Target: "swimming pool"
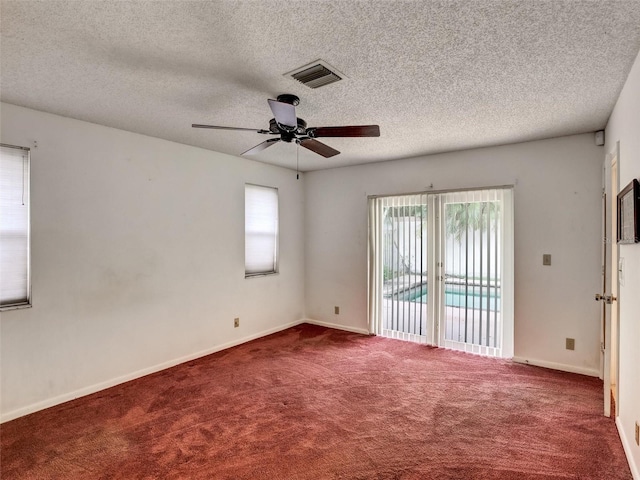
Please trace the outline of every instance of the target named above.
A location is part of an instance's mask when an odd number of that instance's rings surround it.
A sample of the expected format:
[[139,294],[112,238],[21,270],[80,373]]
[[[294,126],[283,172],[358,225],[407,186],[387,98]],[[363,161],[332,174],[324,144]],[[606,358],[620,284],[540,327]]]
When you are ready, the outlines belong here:
[[[445,306],[451,307],[499,311],[500,303],[500,288],[490,287],[467,286],[463,285],[445,283]],[[428,299],[428,293],[427,284],[425,283],[395,294],[393,296],[395,300],[412,302],[413,303],[427,303]]]

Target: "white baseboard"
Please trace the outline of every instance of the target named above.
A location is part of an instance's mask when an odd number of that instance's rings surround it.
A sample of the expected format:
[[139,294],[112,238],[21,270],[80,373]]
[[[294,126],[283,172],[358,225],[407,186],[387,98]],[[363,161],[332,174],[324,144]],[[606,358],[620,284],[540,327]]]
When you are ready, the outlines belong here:
[[634,480],[640,480],[640,466],[636,465],[632,453],[632,444],[626,436],[625,432],[620,421],[620,417],[617,417],[615,421],[619,435],[620,436],[624,451],[628,461],[632,475]]
[[595,377],[599,377],[600,373],[599,370],[558,363],[532,359],[528,359],[520,357],[513,357],[512,360],[517,363],[527,364],[530,365],[557,370],[585,375]]
[[162,370],[236,346],[292,327],[304,323],[311,323],[304,319],[298,321],[292,322],[259,332],[237,340],[223,344],[201,351],[181,357],[149,367],[99,383],[19,408],[0,415],[0,424],[47,408],[115,386]]
[[314,325],[323,326],[329,328],[367,335],[369,335],[369,331],[366,329],[355,327],[341,325],[307,318],[301,321],[300,323],[308,323]]

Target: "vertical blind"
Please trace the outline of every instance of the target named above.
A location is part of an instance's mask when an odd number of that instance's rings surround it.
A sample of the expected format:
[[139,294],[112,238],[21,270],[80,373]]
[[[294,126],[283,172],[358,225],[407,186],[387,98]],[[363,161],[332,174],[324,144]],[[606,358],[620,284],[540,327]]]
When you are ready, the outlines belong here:
[[505,190],[501,189],[445,193],[441,197],[442,218],[445,224],[445,236],[442,242],[445,296],[444,312],[446,320],[445,332],[445,346],[483,354],[500,356],[502,329],[502,252],[503,210]]
[[512,192],[509,188],[401,195],[369,198],[369,299],[368,310],[370,331],[378,335],[436,345],[491,356],[512,355],[513,317],[513,221]]
[[29,181],[29,150],[21,147],[15,147],[2,145],[0,149],[0,307],[25,305],[29,303]]
[[276,273],[278,264],[277,260],[278,254],[278,190],[275,188],[245,184],[245,276],[249,276]]
[[[416,341],[426,341],[427,310],[427,253],[426,249],[427,209],[427,195],[423,194],[382,198],[383,228],[382,240],[383,276],[386,280],[386,295],[383,312],[383,335],[395,338],[410,339]],[[411,336],[423,337],[418,339]]]
[[427,280],[427,194],[401,196],[370,198],[369,203],[369,303],[368,307],[370,331],[378,335],[424,343],[428,340]]

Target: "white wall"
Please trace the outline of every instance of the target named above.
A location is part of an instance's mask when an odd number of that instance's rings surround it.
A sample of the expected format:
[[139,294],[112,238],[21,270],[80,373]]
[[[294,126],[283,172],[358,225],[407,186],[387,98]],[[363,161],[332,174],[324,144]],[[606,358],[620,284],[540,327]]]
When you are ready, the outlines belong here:
[[[304,273],[303,202],[304,180],[297,180],[294,171],[153,138],[13,106],[1,104],[1,142],[31,147],[35,139],[38,147],[32,150],[32,238],[33,308],[3,312],[0,324],[1,371],[1,414],[5,420],[182,360],[285,327],[304,318]],[[245,182],[279,187],[280,203],[280,273],[274,276],[244,279],[244,186]],[[241,328],[233,329],[233,318],[240,316]]]
[[[595,146],[593,134],[586,134],[513,145],[471,150],[404,160],[311,172],[306,175],[305,230],[305,283],[307,316],[315,320],[362,330],[367,330],[367,195],[392,194],[425,191],[431,183],[434,190],[481,187],[515,184],[515,357],[534,363],[594,375],[599,374],[599,307],[592,297],[600,289],[600,236],[601,168],[604,155],[604,148]],[[565,337],[576,338],[575,351],[565,350]],[[552,253],[552,266],[542,266],[542,253]],[[334,306],[340,306],[340,315],[334,315]]]
[[[618,426],[636,479],[640,480],[640,447],[635,444],[634,428],[635,422],[640,422],[640,244],[633,245],[620,245],[619,252],[620,258],[624,258],[624,283],[619,289],[620,346],[619,401],[617,406],[619,411]],[[619,185],[622,190],[633,178],[640,179],[640,53],[634,64],[608,123],[605,134],[606,141],[605,152],[614,151],[616,142],[620,142],[619,174],[620,180]]]

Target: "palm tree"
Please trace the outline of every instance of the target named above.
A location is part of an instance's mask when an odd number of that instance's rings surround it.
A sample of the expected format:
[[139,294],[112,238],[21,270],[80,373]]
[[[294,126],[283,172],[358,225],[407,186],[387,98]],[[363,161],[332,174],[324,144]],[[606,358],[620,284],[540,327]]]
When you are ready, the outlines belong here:
[[495,229],[495,224],[489,224],[491,218],[497,219],[500,211],[500,204],[497,202],[472,202],[470,203],[452,203],[446,205],[446,223],[447,233],[453,236],[458,242],[469,230],[474,231],[484,230],[488,227]]

